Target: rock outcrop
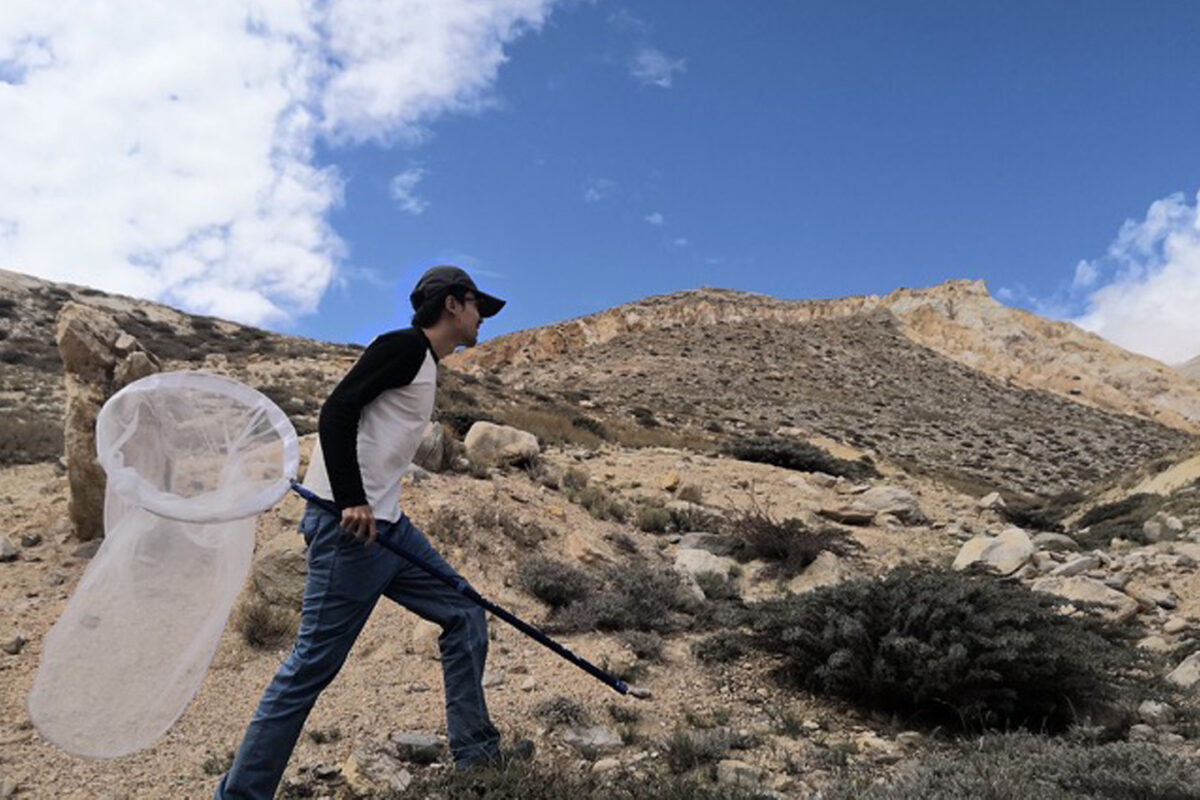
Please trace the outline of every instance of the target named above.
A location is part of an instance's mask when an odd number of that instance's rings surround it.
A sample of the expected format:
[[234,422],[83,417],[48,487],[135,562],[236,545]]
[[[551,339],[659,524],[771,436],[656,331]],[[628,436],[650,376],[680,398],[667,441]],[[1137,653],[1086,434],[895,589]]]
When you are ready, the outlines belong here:
[[68,301],[58,315],[56,338],[63,365],[66,394],[66,410],[64,424],[64,445],[70,492],[69,515],[78,539],[86,541],[103,536],[103,515],[106,478],[95,454],[95,422],[103,403],[123,386],[160,369],[159,361],[143,348],[135,338],[124,332],[110,315],[91,307]]

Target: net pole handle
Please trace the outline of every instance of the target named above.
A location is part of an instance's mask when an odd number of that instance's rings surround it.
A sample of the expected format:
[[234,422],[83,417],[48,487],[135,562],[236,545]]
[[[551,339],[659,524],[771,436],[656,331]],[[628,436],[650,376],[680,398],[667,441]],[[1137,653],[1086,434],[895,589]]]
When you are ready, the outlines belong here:
[[[534,626],[481,595],[463,577],[448,575],[423,559],[406,551],[385,532],[376,540],[387,549],[458,592],[486,610],[623,695],[629,692],[628,684],[575,653]],[[291,487],[298,495],[340,518],[341,510],[335,503],[320,497],[293,480]]]

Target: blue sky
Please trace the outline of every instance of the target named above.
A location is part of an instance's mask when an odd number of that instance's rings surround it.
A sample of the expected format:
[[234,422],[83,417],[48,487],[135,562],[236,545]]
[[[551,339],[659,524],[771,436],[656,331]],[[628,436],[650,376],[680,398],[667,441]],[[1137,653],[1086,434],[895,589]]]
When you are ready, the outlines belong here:
[[[347,71],[320,77],[319,98],[301,102],[319,122],[298,159],[306,194],[280,198],[279,218],[312,217],[292,245],[313,262],[296,276],[317,291],[291,288],[286,251],[256,285],[225,277],[236,234],[206,245],[148,281],[143,293],[318,339],[365,342],[381,330],[407,323],[406,294],[425,266],[450,260],[475,271],[482,287],[509,299],[510,307],[484,327],[487,336],[574,317],[644,296],[705,285],[751,290],[789,298],[820,298],[929,285],[953,278],[983,278],[1002,301],[1087,325],[1117,342],[1174,362],[1199,352],[1200,234],[1196,225],[1200,134],[1200,4],[1193,2],[786,2],[701,0],[633,3],[530,0],[434,4],[405,0],[394,9],[438,8],[397,23],[397,51],[414,30],[442,46],[355,76],[354,62],[379,67],[379,53],[360,54],[335,35],[315,51]],[[421,82],[422,57],[455,59],[442,80],[408,96],[387,95],[394,84]],[[60,277],[63,271],[12,260],[41,250],[0,248],[0,265]],[[204,212],[176,223],[191,245],[204,238]],[[14,95],[35,86],[0,49]],[[447,10],[456,5],[487,19],[464,22]],[[381,24],[362,17],[354,31]],[[263,27],[297,24],[272,18]]]

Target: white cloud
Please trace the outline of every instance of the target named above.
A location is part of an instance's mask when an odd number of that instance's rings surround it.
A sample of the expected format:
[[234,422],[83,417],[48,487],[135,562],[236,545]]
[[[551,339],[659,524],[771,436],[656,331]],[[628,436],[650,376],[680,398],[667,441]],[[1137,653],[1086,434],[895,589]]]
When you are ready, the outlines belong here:
[[314,151],[319,138],[331,143],[418,141],[439,114],[485,109],[507,43],[542,24],[555,0],[343,0],[330,4],[293,0],[211,0],[202,4],[116,0],[102,5],[84,0],[5,0],[0,6],[0,203],[0,267],[174,303],[192,310],[254,323],[283,322],[313,310],[338,270],[345,248],[327,218],[342,196],[341,176],[315,164]]
[[644,218],[649,224],[656,226],[662,226],[665,221],[664,216],[659,212],[653,212]]
[[390,183],[390,193],[392,197],[403,211],[415,215],[421,214],[429,205],[428,201],[416,195],[416,186],[427,173],[424,169],[412,167],[394,176]]
[[584,186],[583,198],[586,202],[593,203],[601,201],[612,194],[617,188],[616,182],[606,178],[590,178]]
[[1094,285],[1099,276],[1100,271],[1098,266],[1092,262],[1087,260],[1080,260],[1076,266],[1072,283],[1072,287],[1076,289],[1083,289]]
[[1142,221],[1126,220],[1102,262],[1090,262],[1090,286],[1099,280],[1102,271],[1109,272],[1108,279],[1086,296],[1087,312],[1072,321],[1127,349],[1148,355],[1168,363],[1179,363],[1200,354],[1200,240],[1200,194],[1195,204],[1189,205],[1184,195],[1179,193],[1154,202]]
[[673,239],[672,244],[677,247],[684,247],[689,244],[689,240],[685,237],[680,237]]
[[635,53],[630,63],[630,74],[646,85],[654,85],[663,88],[671,87],[676,73],[683,73],[686,69],[686,59],[673,59],[654,47],[643,46]]

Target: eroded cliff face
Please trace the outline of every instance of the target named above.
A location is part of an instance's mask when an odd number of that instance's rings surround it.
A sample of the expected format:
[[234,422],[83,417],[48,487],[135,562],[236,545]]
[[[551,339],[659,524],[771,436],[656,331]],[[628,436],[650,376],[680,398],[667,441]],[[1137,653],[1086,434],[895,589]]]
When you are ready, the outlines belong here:
[[447,359],[448,367],[475,374],[560,358],[627,333],[765,320],[799,323],[883,310],[895,315],[906,337],[978,371],[1026,388],[1047,391],[1093,407],[1132,415],[1191,432],[1200,432],[1200,383],[1157,361],[1128,352],[1069,323],[1048,320],[993,300],[982,281],[952,281],[926,289],[899,289],[887,294],[808,301],[781,300],[764,295],[715,289],[703,289],[653,297],[566,322],[504,336]]

